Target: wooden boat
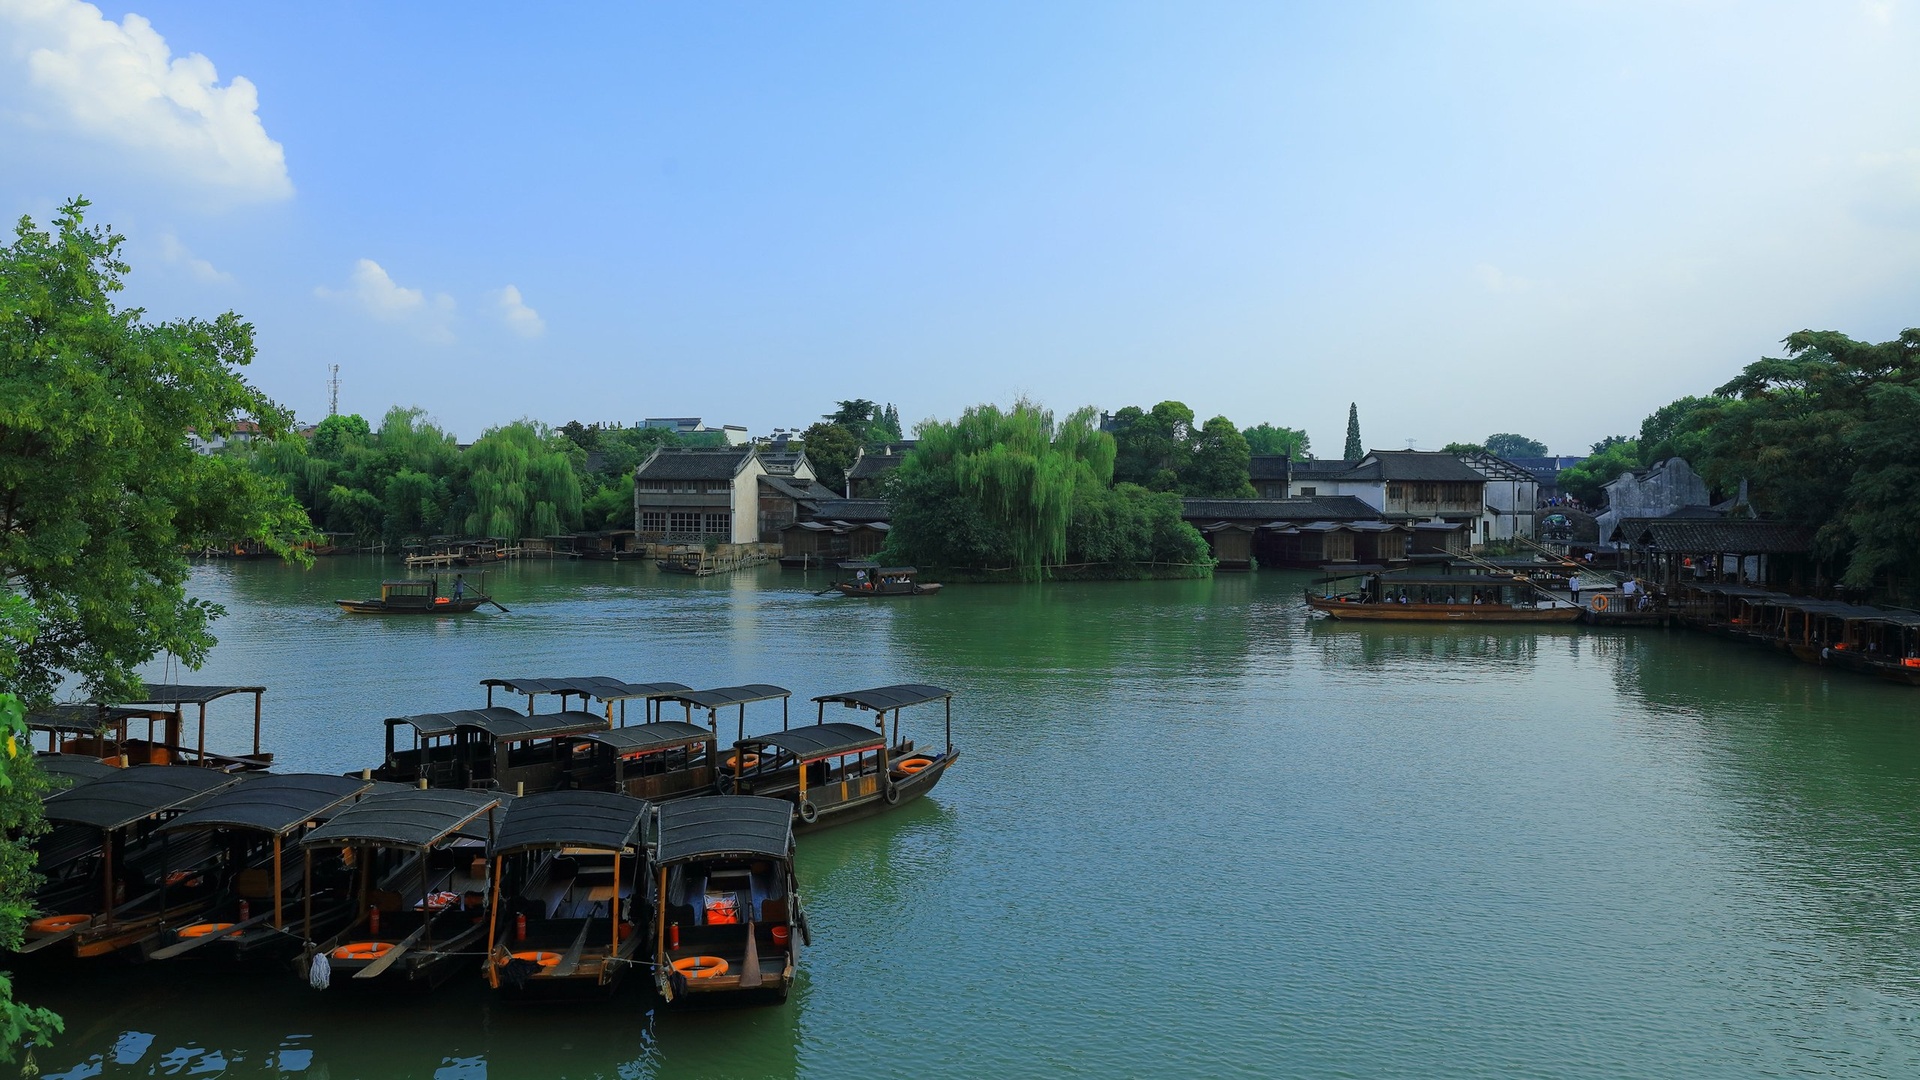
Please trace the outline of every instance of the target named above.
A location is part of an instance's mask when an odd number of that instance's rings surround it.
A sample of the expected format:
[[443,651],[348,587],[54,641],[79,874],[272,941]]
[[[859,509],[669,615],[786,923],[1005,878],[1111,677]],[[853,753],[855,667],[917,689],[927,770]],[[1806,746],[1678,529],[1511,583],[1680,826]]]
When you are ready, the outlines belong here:
[[[488,708],[392,717],[386,720],[385,758],[380,766],[362,772],[364,778],[445,789],[492,789],[515,795],[566,788],[573,759],[573,745],[581,735],[609,728],[608,720],[585,711],[528,714],[496,705]],[[404,748],[397,745],[401,728],[411,729],[413,746]]]
[[472,973],[476,952],[485,939],[487,845],[491,843],[499,797],[481,792],[404,789],[370,794],[306,835],[300,843],[309,858],[333,849],[350,848],[358,880],[355,918],[331,937],[319,938],[303,920],[301,937],[311,943],[301,959],[300,970],[316,988],[339,993],[423,991],[435,988],[461,972]]
[[[261,750],[264,686],[148,684],[136,700],[113,706],[94,703],[56,706],[27,716],[28,730],[47,736],[46,753],[91,757],[111,765],[150,764],[190,764],[225,771],[267,770],[274,756]],[[253,695],[251,753],[221,753],[207,750],[208,706],[224,698],[245,694]],[[197,736],[191,744],[187,742],[185,707],[197,707]],[[143,737],[136,737],[131,727],[140,722],[147,726]]]
[[691,690],[687,685],[671,682],[661,682],[634,684],[603,676],[560,678],[492,678],[480,680],[487,691],[487,706],[494,706],[493,691],[497,688],[528,696],[527,711],[532,713],[537,696],[548,694],[559,697],[560,712],[568,711],[570,698],[579,696],[583,709],[589,700],[602,702],[606,707],[606,716],[610,723],[615,721],[614,706],[618,706],[618,725],[627,724],[626,706],[629,701],[641,701],[645,708],[645,720],[650,722],[658,717],[660,703],[674,694]]
[[[690,703],[687,722],[660,719],[662,706],[669,701],[683,701],[693,688],[674,682],[631,684],[608,677],[484,679],[490,706],[495,687],[527,695],[529,712],[538,695],[558,695],[563,712],[572,697],[603,703],[609,724],[614,723],[617,703],[619,726],[581,734],[574,744],[567,787],[616,792],[648,800],[712,792],[714,781],[713,752],[717,738],[712,729],[692,724]],[[638,700],[643,706],[644,723],[627,725],[627,703]]]
[[[722,768],[719,784],[721,792],[777,797],[792,806],[799,830],[824,827],[886,810],[930,792],[958,756],[951,739],[951,691],[925,684],[904,684],[815,697],[819,715],[816,724],[738,740]],[[903,708],[938,701],[945,705],[945,747],[924,751],[899,735],[900,713]],[[874,725],[824,721],[824,710],[828,702],[875,713]],[[887,713],[893,714],[893,739],[887,737]]]
[[491,600],[478,591],[457,598],[439,595],[439,577],[382,581],[380,597],[357,600],[334,600],[344,612],[363,614],[442,615],[470,613]]
[[757,1001],[785,1001],[793,982],[801,942],[811,938],[794,871],[791,804],[776,799],[722,795],[671,801],[658,807],[655,870],[649,884],[657,912],[651,941],[655,988],[668,1004],[748,1004]]
[[[1522,575],[1430,573],[1413,574],[1401,572],[1388,575],[1349,573],[1325,577],[1304,592],[1308,608],[1336,619],[1390,621],[1538,623],[1576,622],[1584,608],[1553,596]],[[1337,587],[1358,580],[1358,587]]]
[[842,595],[868,598],[931,595],[941,590],[942,585],[938,583],[922,583],[915,580],[919,572],[915,567],[885,567],[870,563],[841,563],[842,569],[851,569],[866,576],[852,581],[834,583],[833,588]]
[[605,791],[547,792],[512,801],[491,847],[493,889],[488,917],[486,979],[493,990],[514,996],[559,997],[613,992],[649,939],[651,908],[635,902],[644,895],[647,871],[641,831],[652,810],[647,802]]
[[46,819],[57,827],[39,847],[47,880],[36,895],[36,906],[47,914],[28,923],[18,958],[38,955],[35,966],[108,957],[126,950],[141,959],[153,949],[156,932],[169,925],[196,921],[213,903],[215,892],[206,875],[217,865],[220,853],[201,838],[171,838],[160,827],[205,798],[240,781],[237,775],[190,766],[143,765],[126,768],[48,797],[43,805]]
[[[288,865],[290,841],[373,789],[369,781],[324,774],[268,774],[214,794],[163,827],[162,832],[179,836],[207,832],[229,859],[205,872],[216,896],[200,921],[163,929],[151,958],[230,968],[259,968],[287,962],[300,952],[307,933],[332,935],[357,913],[350,871],[331,853],[317,864],[311,859]],[[296,936],[290,924],[298,922],[305,933]]]

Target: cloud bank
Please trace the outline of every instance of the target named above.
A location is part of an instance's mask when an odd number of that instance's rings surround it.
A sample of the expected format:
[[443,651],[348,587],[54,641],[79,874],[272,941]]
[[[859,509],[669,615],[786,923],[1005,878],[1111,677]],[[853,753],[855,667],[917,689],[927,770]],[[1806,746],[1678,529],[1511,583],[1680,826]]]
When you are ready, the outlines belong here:
[[492,295],[501,317],[510,330],[523,337],[531,339],[541,336],[546,329],[544,320],[537,311],[526,305],[520,292],[515,285],[509,284]]
[[91,4],[70,0],[0,0],[0,26],[9,31],[5,63],[25,67],[28,99],[12,103],[10,111],[32,127],[67,131],[122,152],[132,167],[220,190],[229,197],[261,201],[283,200],[294,194],[281,144],[268,137],[257,113],[258,97],[254,84],[242,76],[221,85],[213,62],[198,52],[174,58],[164,38],[141,15],[129,14],[116,24]]
[[450,324],[457,306],[453,298],[442,292],[429,298],[423,290],[401,286],[375,261],[363,258],[357,261],[347,288],[338,290],[322,286],[315,288],[315,294],[324,299],[348,302],[377,320],[407,326],[425,340],[438,344],[449,344],[455,340]]

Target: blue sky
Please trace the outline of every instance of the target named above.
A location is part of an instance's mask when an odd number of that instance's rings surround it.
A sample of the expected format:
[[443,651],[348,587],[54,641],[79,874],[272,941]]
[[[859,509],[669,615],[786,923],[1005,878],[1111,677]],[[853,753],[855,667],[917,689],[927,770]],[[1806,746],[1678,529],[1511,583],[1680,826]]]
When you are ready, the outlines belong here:
[[83,192],[129,240],[130,298],[160,317],[237,310],[259,327],[255,382],[307,420],[325,415],[327,364],[341,364],[341,408],[377,418],[390,404],[417,405],[465,438],[524,415],[556,423],[688,414],[763,431],[806,424],[844,397],[894,401],[909,422],[1024,394],[1062,411],[1182,399],[1200,414],[1307,428],[1322,456],[1338,452],[1351,400],[1371,447],[1430,446],[1515,430],[1575,453],[1681,394],[1706,392],[1804,326],[1881,341],[1920,321],[1920,34],[1912,2],[779,5],[78,4],[65,0],[0,0],[0,209],[43,219],[65,196]]

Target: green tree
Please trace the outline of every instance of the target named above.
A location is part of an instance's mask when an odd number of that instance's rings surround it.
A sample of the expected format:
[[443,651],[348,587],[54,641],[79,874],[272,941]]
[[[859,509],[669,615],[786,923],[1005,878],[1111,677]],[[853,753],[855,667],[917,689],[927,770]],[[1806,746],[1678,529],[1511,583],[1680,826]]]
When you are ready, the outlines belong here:
[[[0,738],[5,739],[5,753],[0,755],[0,951],[11,953],[22,947],[26,922],[36,914],[31,901],[38,886],[36,837],[46,832],[40,806],[50,783],[33,756],[23,703],[16,695],[0,690]],[[52,1012],[14,1000],[10,975],[0,972],[0,1063],[14,1062],[16,1049],[25,1042],[44,1043],[63,1029],[63,1021]],[[18,676],[21,647],[30,640],[37,622],[25,600],[15,595],[0,594],[0,685],[11,685]]]
[[841,424],[821,422],[808,427],[802,435],[803,449],[822,485],[843,491],[846,481],[846,472],[853,464],[860,448],[860,441],[854,431]]
[[1305,430],[1276,426],[1264,422],[1253,427],[1243,429],[1242,434],[1249,446],[1250,453],[1257,455],[1285,455],[1296,460],[1311,459],[1310,440]]
[[901,442],[904,437],[898,410],[892,403],[887,403],[880,411],[867,433],[867,441],[869,445]]
[[1361,438],[1357,409],[1357,403],[1350,403],[1350,407],[1343,453],[1345,460],[1357,460],[1365,456],[1365,448]]
[[845,428],[852,433],[857,443],[864,444],[868,439],[869,430],[874,422],[878,405],[874,402],[863,399],[837,401],[837,411],[822,417],[825,422]]
[[1631,436],[1615,434],[1605,437],[1591,446],[1590,453],[1594,455],[1601,455],[1607,453],[1611,448],[1634,441]]
[[150,323],[139,308],[120,308],[112,301],[130,268],[119,259],[123,238],[84,223],[86,201],[76,199],[59,210],[50,233],[22,218],[12,243],[0,252],[0,575],[32,605],[32,631],[20,648],[11,689],[32,704],[47,700],[68,673],[79,678],[81,693],[102,701],[124,701],[138,693],[137,668],[164,651],[197,668],[214,642],[209,626],[221,609],[186,595],[189,548],[247,539],[297,559],[293,544],[311,533],[306,517],[280,484],[252,469],[242,456],[194,454],[186,435],[232,434],[238,421],[253,420],[268,439],[284,435],[291,417],[240,377],[254,355],[253,328],[235,314]]
[[1489,449],[1485,445],[1477,443],[1469,443],[1451,442],[1442,447],[1442,452],[1456,454],[1484,453]]
[[1112,416],[1116,458],[1113,473],[1116,482],[1135,483],[1154,491],[1170,491],[1178,488],[1181,470],[1186,467],[1192,452],[1192,439],[1195,417],[1191,409],[1179,401],[1162,401],[1149,412],[1134,406],[1124,407]]
[[372,431],[367,421],[357,414],[336,414],[326,418],[317,425],[312,436],[312,449],[315,454],[328,458],[340,458],[348,446],[360,444],[367,441]]
[[1247,441],[1225,416],[1215,416],[1194,432],[1189,455],[1179,476],[1181,492],[1188,496],[1210,498],[1252,498],[1257,494],[1250,481],[1249,468],[1251,454]]
[[1485,451],[1499,457],[1509,459],[1549,456],[1549,450],[1546,444],[1521,435],[1510,433],[1496,433],[1485,438]]
[[1638,441],[1644,465],[1676,457],[1684,458],[1697,468],[1704,466],[1708,452],[1707,434],[1723,403],[1717,398],[1688,396],[1663,406],[1643,420]]
[[582,518],[583,494],[573,458],[585,453],[563,436],[533,421],[524,420],[488,430],[461,458],[461,467],[466,476],[468,507],[463,521],[468,534],[516,538],[551,535],[578,528]]
[[1561,489],[1591,506],[1599,505],[1604,495],[1604,485],[1622,474],[1639,467],[1641,462],[1637,443],[1629,439],[1610,443],[1606,449],[1557,474],[1557,481]]

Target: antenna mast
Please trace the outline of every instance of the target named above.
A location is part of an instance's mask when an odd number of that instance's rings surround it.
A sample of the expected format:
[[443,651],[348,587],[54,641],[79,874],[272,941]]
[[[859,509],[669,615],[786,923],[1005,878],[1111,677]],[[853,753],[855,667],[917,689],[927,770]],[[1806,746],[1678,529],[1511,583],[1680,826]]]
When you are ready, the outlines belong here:
[[329,416],[338,416],[338,393],[340,384],[339,375],[339,364],[332,364],[330,368],[331,376],[329,381],[330,399]]

